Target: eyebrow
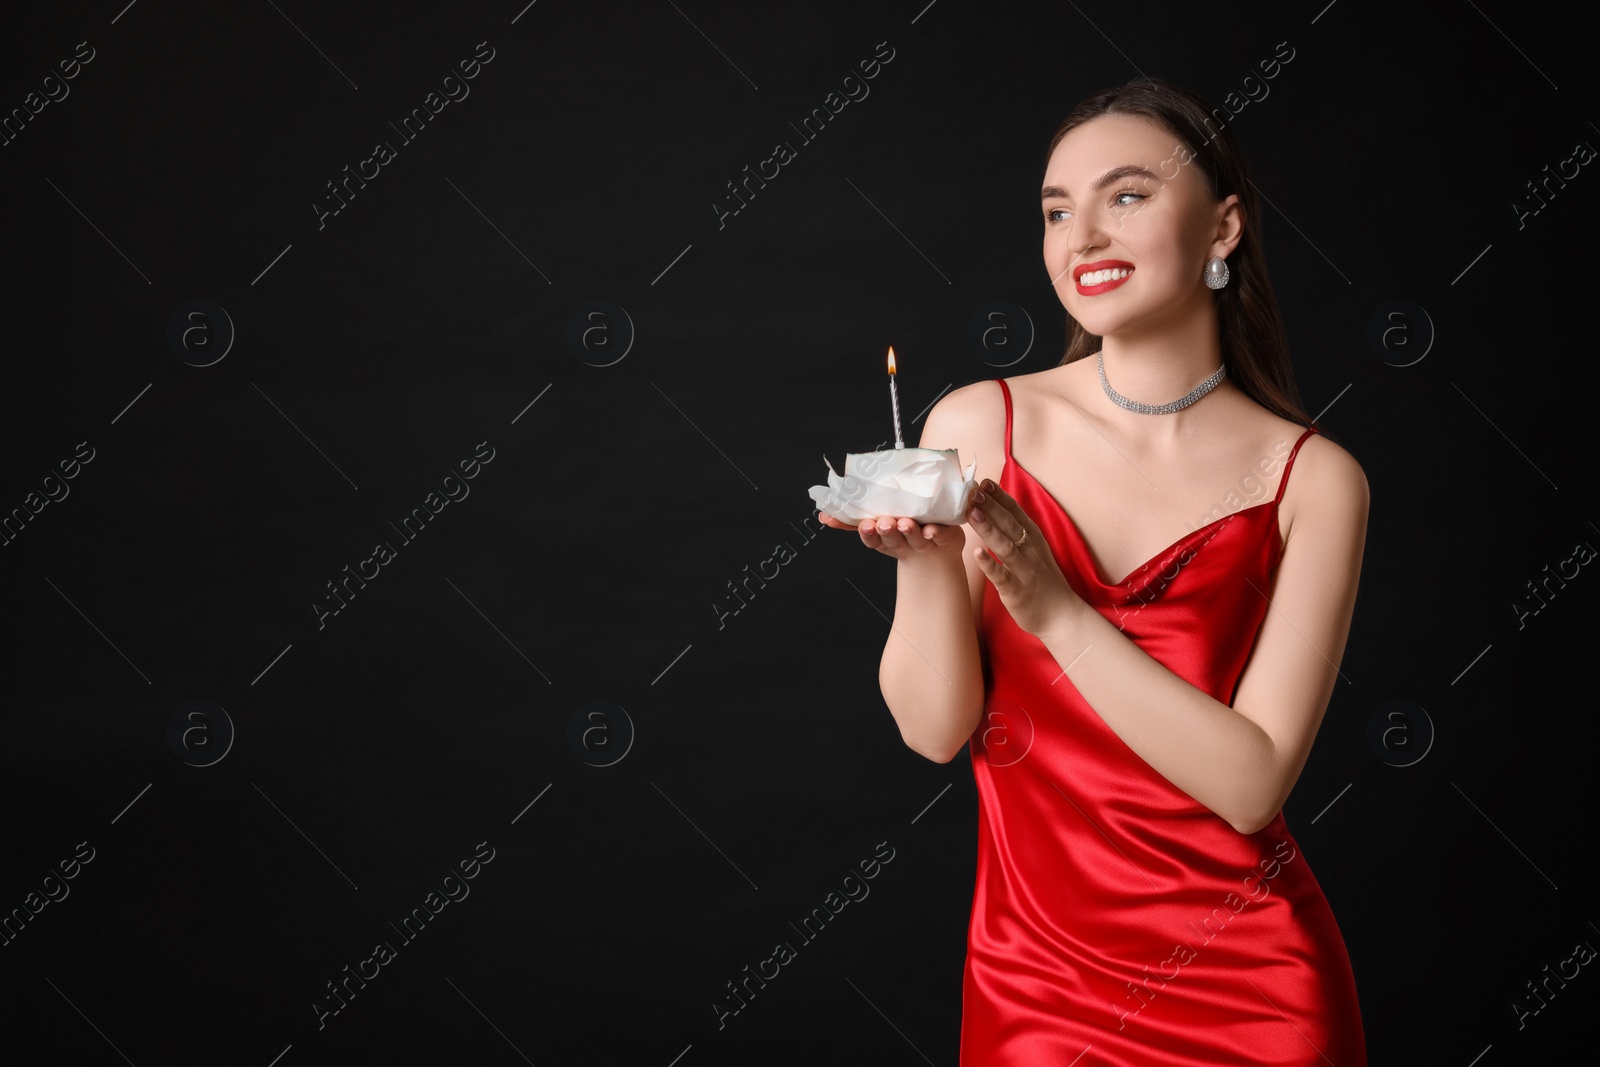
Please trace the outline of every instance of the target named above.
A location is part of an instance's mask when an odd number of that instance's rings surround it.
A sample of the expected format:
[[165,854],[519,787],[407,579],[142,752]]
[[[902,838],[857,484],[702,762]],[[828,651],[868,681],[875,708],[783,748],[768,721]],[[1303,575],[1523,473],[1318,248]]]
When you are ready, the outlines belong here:
[[[1146,167],[1134,164],[1122,164],[1111,169],[1104,173],[1091,184],[1091,191],[1097,192],[1109,185],[1124,178],[1137,176],[1159,181],[1158,177]],[[1042,189],[1041,200],[1055,197],[1070,198],[1065,190],[1056,186],[1047,186]]]

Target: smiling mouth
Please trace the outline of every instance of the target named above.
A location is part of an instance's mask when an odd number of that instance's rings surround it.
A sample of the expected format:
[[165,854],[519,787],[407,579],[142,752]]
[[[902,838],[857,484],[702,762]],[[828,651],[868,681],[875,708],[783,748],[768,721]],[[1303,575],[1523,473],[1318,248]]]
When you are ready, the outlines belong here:
[[1118,287],[1133,273],[1134,268],[1110,268],[1101,270],[1086,272],[1076,278],[1076,287],[1082,295],[1096,295]]

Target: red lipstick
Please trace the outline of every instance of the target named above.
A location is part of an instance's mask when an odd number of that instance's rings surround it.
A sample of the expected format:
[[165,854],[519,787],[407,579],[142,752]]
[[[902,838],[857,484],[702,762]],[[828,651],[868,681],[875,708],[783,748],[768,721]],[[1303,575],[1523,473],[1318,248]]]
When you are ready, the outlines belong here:
[[[1107,292],[1120,286],[1130,278],[1134,269],[1133,265],[1124,261],[1110,260],[1102,260],[1080,265],[1073,269],[1073,277],[1078,292],[1082,295],[1089,296]],[[1106,281],[1090,286],[1084,286],[1080,280],[1084,274],[1107,269],[1126,269],[1130,272],[1126,276]]]

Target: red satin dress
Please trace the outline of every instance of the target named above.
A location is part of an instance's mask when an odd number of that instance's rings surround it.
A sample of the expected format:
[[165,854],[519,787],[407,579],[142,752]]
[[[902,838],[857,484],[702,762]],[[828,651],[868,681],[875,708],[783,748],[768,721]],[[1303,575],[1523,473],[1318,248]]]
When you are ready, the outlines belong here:
[[[1351,963],[1328,902],[1280,812],[1264,829],[1247,836],[1175,786],[1129,748],[1087,703],[1040,640],[1017,627],[992,585],[986,581],[981,616],[987,659],[985,716],[969,743],[979,802],[977,870],[963,981],[960,1067],[1266,1067],[1366,1067],[1365,1042]],[[1002,379],[1006,408],[1005,462],[999,484],[1035,519],[1073,590],[1170,671],[1229,706],[1268,606],[1265,597],[1283,551],[1276,508],[1306,430],[1289,451],[1276,496],[1192,531],[1117,583],[1104,581],[1069,514],[1011,456],[1012,396]]]

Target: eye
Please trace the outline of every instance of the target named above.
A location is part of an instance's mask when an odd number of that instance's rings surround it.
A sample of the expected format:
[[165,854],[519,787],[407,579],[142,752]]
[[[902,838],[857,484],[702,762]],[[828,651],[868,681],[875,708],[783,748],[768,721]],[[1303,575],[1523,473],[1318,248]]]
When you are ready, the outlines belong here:
[[[1149,197],[1130,190],[1123,190],[1112,197],[1112,205],[1119,207],[1132,206],[1132,203],[1123,203],[1123,198],[1132,197],[1134,202],[1141,201]],[[1046,225],[1064,220],[1057,216],[1070,215],[1069,209],[1048,209],[1043,213]]]

